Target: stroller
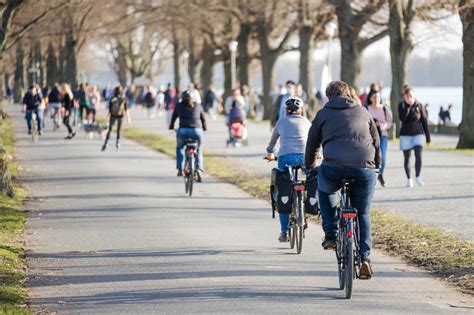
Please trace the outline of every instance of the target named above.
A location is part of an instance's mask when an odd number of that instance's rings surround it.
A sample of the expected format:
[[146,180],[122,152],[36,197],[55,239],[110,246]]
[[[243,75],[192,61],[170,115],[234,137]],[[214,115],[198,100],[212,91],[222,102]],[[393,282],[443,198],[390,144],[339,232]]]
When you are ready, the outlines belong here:
[[241,122],[234,122],[229,125],[229,138],[226,143],[227,148],[230,145],[235,146],[233,147],[238,147],[242,145],[244,146],[248,146],[248,131],[246,126]]

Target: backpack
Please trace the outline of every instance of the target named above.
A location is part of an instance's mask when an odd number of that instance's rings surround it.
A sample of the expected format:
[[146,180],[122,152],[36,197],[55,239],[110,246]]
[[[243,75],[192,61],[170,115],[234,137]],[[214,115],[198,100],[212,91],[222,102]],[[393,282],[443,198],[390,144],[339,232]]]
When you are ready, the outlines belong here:
[[305,213],[316,216],[319,215],[320,212],[318,200],[318,192],[317,173],[317,169],[313,169],[306,177],[306,194],[304,204]]
[[292,181],[288,170],[283,172],[276,168],[272,169],[270,192],[272,202],[273,216],[274,219],[274,212],[276,211],[281,214],[290,214],[292,210],[293,200]]
[[125,108],[125,104],[124,100],[120,97],[115,96],[110,99],[110,115],[113,116],[123,116]]

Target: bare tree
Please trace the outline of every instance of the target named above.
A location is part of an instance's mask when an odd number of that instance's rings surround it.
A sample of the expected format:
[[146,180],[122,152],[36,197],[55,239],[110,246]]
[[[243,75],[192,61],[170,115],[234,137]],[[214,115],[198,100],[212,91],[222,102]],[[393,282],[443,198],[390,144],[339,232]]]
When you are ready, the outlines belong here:
[[334,18],[333,8],[322,1],[299,0],[298,5],[298,22],[300,23],[299,30],[299,50],[300,54],[299,75],[299,80],[307,94],[311,111],[315,113],[315,94],[313,88],[314,67],[313,62],[313,54],[317,40],[325,38],[325,25]]
[[272,100],[270,93],[275,85],[274,67],[277,59],[281,54],[289,50],[288,43],[289,39],[293,35],[295,30],[292,26],[295,18],[296,8],[290,5],[276,0],[272,0],[260,5],[256,13],[256,28],[257,36],[260,47],[260,54],[262,67],[263,91],[264,118],[269,119],[272,115]]
[[459,0],[459,13],[463,26],[463,55],[464,61],[463,70],[463,106],[462,121],[459,128],[460,136],[457,148],[474,148],[474,2],[467,0]]
[[[336,13],[338,21],[339,35],[341,46],[341,79],[357,89],[360,84],[361,59],[362,53],[368,46],[384,37],[388,34],[388,28],[378,23],[380,30],[374,32],[370,35],[366,36],[361,35],[364,26],[370,22],[374,16],[383,6],[386,2],[382,0],[352,1],[350,0],[327,0],[336,7]],[[372,23],[371,30],[375,27]],[[366,33],[370,32],[366,28]]]
[[[391,107],[394,114],[398,112],[398,105],[403,99],[402,87],[407,83],[408,67],[408,58],[414,47],[412,33],[413,23],[417,17],[420,21],[433,22],[451,15],[454,8],[453,3],[430,0],[419,1],[411,0],[388,0],[389,4],[389,21],[388,25],[389,29],[392,82],[390,98]],[[396,128],[397,133],[400,127],[400,123],[398,119],[395,120]]]

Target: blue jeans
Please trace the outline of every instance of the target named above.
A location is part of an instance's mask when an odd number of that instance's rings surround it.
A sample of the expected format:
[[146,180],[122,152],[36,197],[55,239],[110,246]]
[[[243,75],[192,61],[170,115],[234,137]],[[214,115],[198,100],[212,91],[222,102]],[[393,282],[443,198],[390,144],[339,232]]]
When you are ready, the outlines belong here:
[[369,256],[372,244],[371,235],[370,209],[375,189],[376,177],[374,169],[340,167],[322,164],[318,169],[318,193],[322,217],[323,217],[323,229],[325,233],[335,233],[337,230],[337,220],[336,216],[337,200],[336,193],[341,187],[340,181],[343,179],[352,179],[357,180],[350,190],[350,196],[351,206],[357,209],[360,231],[360,247],[361,255]]
[[[293,154],[289,154],[278,156],[278,164],[277,168],[281,171],[285,171],[288,168],[294,166],[300,165],[304,165],[304,154],[291,153]],[[279,214],[280,223],[281,229],[281,233],[286,234],[288,230],[289,218],[290,214]]]
[[33,112],[36,114],[37,118],[38,132],[42,131],[43,125],[43,115],[42,111],[38,109],[33,109],[35,110],[27,110],[26,115],[26,117],[25,117],[27,121],[28,131],[31,131],[32,127],[32,118]]
[[382,162],[381,163],[380,172],[379,170],[380,175],[383,175],[384,169],[385,169],[387,152],[388,142],[388,137],[386,136],[382,136],[380,139],[380,146]]
[[278,164],[277,168],[281,171],[285,171],[288,168],[294,166],[300,165],[304,165],[304,154],[292,153],[290,154],[289,154],[278,156]]
[[184,169],[185,139],[191,139],[197,141],[199,145],[197,151],[197,157],[196,161],[197,169],[203,171],[204,169],[204,164],[202,148],[204,138],[204,134],[202,128],[179,128],[177,132],[177,145],[176,149],[177,163],[177,169]]

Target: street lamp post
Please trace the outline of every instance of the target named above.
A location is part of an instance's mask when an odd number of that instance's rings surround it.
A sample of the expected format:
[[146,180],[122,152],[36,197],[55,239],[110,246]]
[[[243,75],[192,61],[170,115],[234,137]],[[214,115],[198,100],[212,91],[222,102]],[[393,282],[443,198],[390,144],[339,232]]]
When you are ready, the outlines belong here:
[[327,58],[328,76],[329,82],[332,81],[332,68],[331,66],[332,62],[332,41],[335,34],[335,32],[337,28],[336,24],[334,22],[330,22],[325,25],[325,30],[328,37],[328,54]]
[[238,42],[236,41],[231,41],[229,44],[229,48],[231,55],[231,85],[232,89],[236,87],[236,52],[238,44]]

